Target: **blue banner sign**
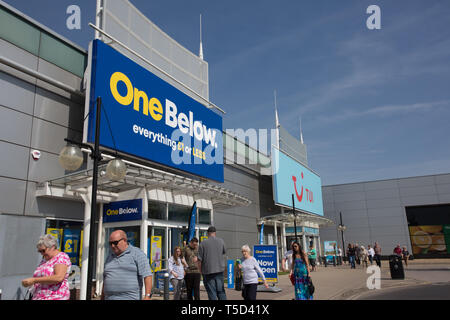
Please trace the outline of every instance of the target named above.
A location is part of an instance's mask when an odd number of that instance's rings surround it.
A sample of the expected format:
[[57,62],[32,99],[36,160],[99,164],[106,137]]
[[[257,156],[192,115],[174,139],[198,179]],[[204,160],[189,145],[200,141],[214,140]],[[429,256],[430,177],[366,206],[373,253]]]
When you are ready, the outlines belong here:
[[102,98],[100,134],[100,145],[107,148],[184,171],[220,182],[224,182],[223,171],[223,154],[222,117],[104,43],[94,39],[92,46],[91,75],[89,93],[89,118],[86,141],[94,144],[95,134],[95,114],[97,96]]
[[227,270],[228,282],[228,286],[226,286],[230,289],[234,288],[234,260],[227,260]]
[[292,208],[292,195],[294,195],[295,208],[307,212],[323,216],[322,186],[320,177],[316,174],[286,154],[276,148],[272,148],[273,187],[274,203],[287,207]]
[[257,261],[263,272],[267,282],[278,282],[278,270],[277,261],[278,263],[277,254],[277,245],[255,245],[253,249],[253,255]]
[[196,202],[195,200],[191,210],[191,212],[190,219],[189,219],[187,243],[188,243],[194,238],[195,234],[195,230],[197,211],[197,207]]
[[104,205],[103,210],[103,223],[110,222],[116,222],[136,220],[142,220],[142,199],[136,199],[134,200],[129,200],[113,202]]

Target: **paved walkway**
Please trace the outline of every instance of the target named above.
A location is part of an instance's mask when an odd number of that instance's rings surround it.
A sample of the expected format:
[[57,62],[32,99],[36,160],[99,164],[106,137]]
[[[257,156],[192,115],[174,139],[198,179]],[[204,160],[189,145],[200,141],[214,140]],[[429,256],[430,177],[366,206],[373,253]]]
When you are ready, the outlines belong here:
[[[366,273],[366,269],[360,266],[356,269],[352,269],[347,265],[334,267],[330,266],[326,267],[322,266],[318,266],[316,271],[310,274],[316,289],[314,297],[315,300],[334,300],[357,299],[361,295],[368,292],[367,281],[372,274]],[[433,282],[450,282],[450,259],[443,259],[421,260],[417,260],[410,261],[408,266],[405,270],[405,280],[395,280],[391,279],[388,261],[382,261],[381,276],[381,291],[385,288],[423,284]],[[289,279],[288,275],[280,275],[277,287],[283,290],[277,293],[269,292],[257,292],[257,300],[290,300],[294,297],[293,288]],[[242,300],[241,292],[233,289],[226,289],[227,298],[230,300]],[[201,300],[207,300],[207,294],[203,286],[201,288]],[[153,299],[158,300],[163,298],[158,295],[154,295]],[[170,299],[174,299],[171,294]]]

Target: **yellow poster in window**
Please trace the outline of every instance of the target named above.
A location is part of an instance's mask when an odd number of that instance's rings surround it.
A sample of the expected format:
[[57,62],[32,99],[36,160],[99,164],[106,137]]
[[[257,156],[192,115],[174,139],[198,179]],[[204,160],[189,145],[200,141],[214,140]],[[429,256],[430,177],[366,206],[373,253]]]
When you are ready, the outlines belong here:
[[46,234],[49,234],[53,236],[57,239],[57,246],[56,248],[61,251],[61,247],[62,239],[63,229],[55,228],[47,228]]
[[152,236],[151,239],[151,247],[150,262],[153,273],[162,269],[161,258],[162,260],[162,237],[160,236]]
[[80,242],[79,259],[79,265],[81,268],[82,261],[82,257],[83,241],[83,230],[81,230]]

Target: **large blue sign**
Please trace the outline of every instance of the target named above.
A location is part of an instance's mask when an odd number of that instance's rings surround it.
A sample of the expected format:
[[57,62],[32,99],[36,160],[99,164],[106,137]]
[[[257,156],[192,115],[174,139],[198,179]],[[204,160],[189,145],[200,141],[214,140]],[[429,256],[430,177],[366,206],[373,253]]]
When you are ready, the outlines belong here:
[[253,249],[254,256],[262,270],[267,281],[268,282],[278,282],[278,278],[277,261],[278,263],[277,254],[277,245],[255,245]]
[[96,97],[102,97],[102,106],[99,145],[118,151],[221,182],[223,182],[223,158],[222,117],[217,114],[104,43],[95,39],[92,44],[92,63],[89,99],[89,120],[86,141],[94,144],[95,132]]
[[276,148],[272,148],[273,187],[274,199],[275,203],[283,206],[292,207],[292,195],[294,195],[295,208],[307,212],[323,216],[322,186],[320,177],[309,169],[304,166]]
[[[142,220],[142,199],[136,199],[134,200],[129,200],[113,202],[104,205],[103,210],[103,222],[117,222],[121,221]],[[129,236],[129,240],[132,241],[132,240]]]

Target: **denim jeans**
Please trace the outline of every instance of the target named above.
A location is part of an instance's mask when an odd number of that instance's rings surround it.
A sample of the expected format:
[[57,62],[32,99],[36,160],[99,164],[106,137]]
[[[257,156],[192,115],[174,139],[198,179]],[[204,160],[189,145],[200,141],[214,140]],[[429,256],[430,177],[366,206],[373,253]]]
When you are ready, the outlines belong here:
[[224,279],[223,272],[219,272],[221,273],[215,273],[211,274],[203,275],[203,279],[204,285],[208,295],[209,300],[227,300],[227,299],[224,286]]
[[351,264],[351,268],[356,268],[355,265],[355,256],[349,256],[349,263]]

